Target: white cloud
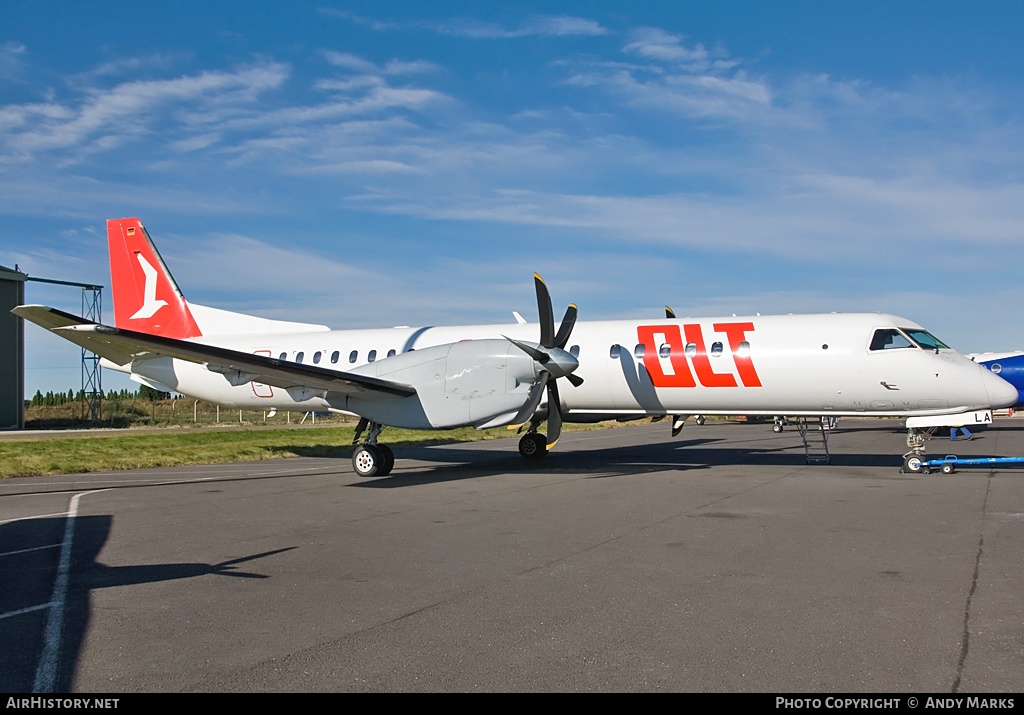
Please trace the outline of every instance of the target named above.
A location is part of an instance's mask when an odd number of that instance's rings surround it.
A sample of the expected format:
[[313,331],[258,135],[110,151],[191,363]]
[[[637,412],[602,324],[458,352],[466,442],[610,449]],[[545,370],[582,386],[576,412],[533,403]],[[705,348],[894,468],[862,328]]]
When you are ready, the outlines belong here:
[[924,183],[923,179],[880,180],[863,177],[815,175],[788,178],[788,184],[760,187],[756,194],[738,198],[702,193],[640,196],[559,194],[525,190],[500,190],[459,195],[422,193],[415,199],[380,192],[357,200],[378,210],[438,220],[542,226],[575,230],[578,240],[597,235],[627,242],[638,250],[661,245],[726,254],[759,254],[873,265],[880,255],[895,264],[908,261],[934,266],[947,259],[946,247],[970,246],[974,251],[1004,250],[1017,245],[1024,232],[1024,183],[988,190],[955,183]]
[[574,35],[597,36],[609,34],[609,30],[605,28],[595,21],[589,19],[569,16],[550,16],[537,18],[528,23],[525,29],[527,33],[546,36],[565,36]]
[[23,44],[13,41],[9,41],[0,46],[0,79],[8,81],[21,81],[23,77],[25,69],[25,62],[26,48]]
[[629,54],[634,54],[649,59],[686,65],[696,68],[708,68],[710,55],[703,45],[698,42],[692,49],[685,46],[683,37],[670,34],[657,28],[641,28],[631,33],[633,40],[623,47],[623,51]]
[[581,61],[566,81],[571,86],[603,89],[614,99],[638,110],[657,110],[696,119],[723,118],[753,124],[800,124],[800,119],[774,102],[774,91],[766,79],[752,77],[743,69],[741,60],[729,57],[724,50],[709,51],[700,43],[688,47],[684,38],[656,28],[640,28],[630,33],[630,41],[623,46],[622,52],[638,59],[630,63],[595,60]]
[[177,62],[186,57],[186,53],[156,53],[145,56],[135,57],[121,57],[101,64],[96,67],[68,77],[69,84],[73,85],[90,84],[104,77],[131,75],[148,70],[168,71]]
[[131,138],[152,131],[157,124],[166,120],[166,109],[185,103],[224,105],[250,102],[262,92],[278,87],[288,75],[287,67],[280,64],[264,64],[230,72],[212,71],[174,79],[126,82],[109,89],[87,88],[83,100],[56,104],[13,105],[0,109],[0,123],[8,129],[0,141],[4,162],[27,161],[39,153],[61,151],[71,160],[77,152],[91,152],[118,145]]
[[378,74],[380,71],[374,63],[350,53],[345,53],[333,51],[326,51],[325,56],[329,63],[335,66],[351,71],[369,74]]
[[327,50],[324,54],[328,62],[332,65],[353,72],[369,75],[391,75],[424,74],[436,72],[440,69],[438,65],[424,60],[406,60],[392,59],[380,66],[359,56],[348,53]]
[[10,105],[0,109],[0,130],[7,131],[15,131],[21,128],[41,122],[69,120],[74,116],[74,112],[70,109],[55,103],[33,103],[20,105]]
[[695,118],[720,117],[737,119],[758,123],[774,122],[782,112],[773,107],[771,91],[764,83],[734,78],[724,78],[708,75],[668,75],[649,81],[641,81],[625,71],[606,79],[605,85],[622,96],[627,103],[638,108],[657,108]]
[[329,16],[336,17],[383,32],[406,31],[411,29],[426,28],[437,33],[480,39],[511,39],[535,36],[552,37],[575,36],[598,36],[610,34],[610,30],[602,26],[599,22],[586,18],[571,16],[536,16],[528,19],[514,27],[494,23],[468,19],[454,19],[437,22],[383,22],[348,12],[331,9],[320,9],[319,11]]
[[511,28],[496,24],[469,20],[452,20],[440,23],[435,23],[429,26],[439,33],[479,39],[511,39],[535,36],[553,37],[572,36],[599,36],[609,34],[609,30],[595,21],[589,19],[569,16],[540,16],[532,19],[515,28]]

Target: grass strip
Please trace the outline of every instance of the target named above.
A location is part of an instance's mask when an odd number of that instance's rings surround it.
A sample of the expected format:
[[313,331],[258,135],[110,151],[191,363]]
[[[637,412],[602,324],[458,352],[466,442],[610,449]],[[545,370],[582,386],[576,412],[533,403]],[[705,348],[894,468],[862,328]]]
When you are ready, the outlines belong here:
[[[8,439],[0,440],[0,479],[146,468],[250,461],[296,457],[335,457],[351,455],[354,426],[278,429],[269,428],[224,430],[200,429],[167,430],[166,434],[132,434],[128,430],[114,434],[72,438],[54,437],[43,440],[26,435],[26,440]],[[470,427],[447,431],[416,431],[388,428],[382,441],[394,447],[411,444],[442,444],[511,437],[516,434],[502,427],[480,432]],[[577,429],[595,429],[605,425],[573,425]]]

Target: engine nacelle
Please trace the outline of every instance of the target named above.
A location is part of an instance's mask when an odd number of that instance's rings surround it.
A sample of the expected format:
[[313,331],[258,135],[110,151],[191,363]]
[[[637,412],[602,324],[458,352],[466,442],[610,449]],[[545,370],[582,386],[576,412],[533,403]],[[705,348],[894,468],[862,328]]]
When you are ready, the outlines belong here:
[[327,400],[332,407],[350,411],[385,425],[415,429],[444,429],[465,426],[495,426],[511,423],[528,399],[530,389],[539,377],[536,361],[506,340],[489,339],[458,342],[408,352],[358,367],[351,372],[414,386],[417,392],[416,396],[385,398],[377,393],[362,398],[360,394],[340,395],[328,393]]

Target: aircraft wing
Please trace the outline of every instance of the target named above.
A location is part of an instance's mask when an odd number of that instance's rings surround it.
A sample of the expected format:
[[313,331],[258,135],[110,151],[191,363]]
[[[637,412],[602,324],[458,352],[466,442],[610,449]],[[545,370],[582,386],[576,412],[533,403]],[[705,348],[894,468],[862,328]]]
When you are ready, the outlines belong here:
[[119,365],[126,365],[138,359],[160,356],[201,364],[211,371],[223,374],[232,385],[239,385],[254,381],[285,389],[311,389],[347,394],[371,392],[399,397],[413,396],[417,392],[412,386],[367,376],[286,361],[264,356],[183,340],[162,337],[104,325],[47,306],[27,305],[14,308],[13,313]]

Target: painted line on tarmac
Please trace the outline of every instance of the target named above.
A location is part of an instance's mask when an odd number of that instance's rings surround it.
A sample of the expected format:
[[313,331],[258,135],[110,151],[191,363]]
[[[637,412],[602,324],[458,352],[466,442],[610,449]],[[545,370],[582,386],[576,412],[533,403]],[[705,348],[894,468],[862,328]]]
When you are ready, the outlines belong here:
[[0,620],[11,617],[33,612],[51,607],[53,603],[46,603],[40,605],[28,607],[5,613],[0,614]]
[[49,693],[54,691],[62,645],[62,634],[64,627],[64,618],[69,579],[75,523],[80,502],[83,496],[107,490],[94,490],[76,494],[71,498],[68,510],[64,537],[62,542],[58,570],[50,603],[50,610],[44,632],[44,643],[37,670],[33,689],[34,693]]
[[[67,512],[57,512],[59,513],[54,513],[13,518],[12,519],[0,520],[0,525],[26,520],[39,519],[57,517],[63,517],[67,516]],[[1,555],[7,555],[5,554],[0,554]]]
[[[0,553],[0,557],[16,555],[42,550],[50,549],[59,547],[60,544],[47,545]],[[5,523],[9,523],[7,522],[0,522],[0,524]],[[10,520],[14,522],[19,520]]]

